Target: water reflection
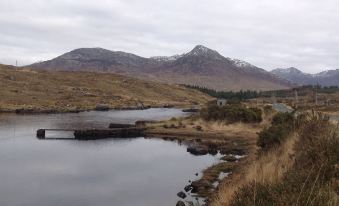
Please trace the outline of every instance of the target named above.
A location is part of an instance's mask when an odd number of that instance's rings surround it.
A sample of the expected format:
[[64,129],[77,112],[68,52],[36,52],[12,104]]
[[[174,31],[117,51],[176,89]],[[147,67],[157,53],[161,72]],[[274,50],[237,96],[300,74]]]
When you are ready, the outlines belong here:
[[86,128],[92,125],[106,128],[109,122],[132,123],[137,120],[162,119],[183,115],[180,110],[170,109],[154,109],[143,111],[92,112],[73,114],[33,115],[0,115],[0,205],[11,206],[23,205],[32,206],[58,205],[87,206],[93,205],[104,206],[108,205],[127,206],[135,205],[142,206],[173,206],[178,199],[175,195],[184,187],[188,180],[194,180],[196,172],[205,168],[217,161],[219,157],[214,157],[210,155],[196,157],[186,152],[186,147],[173,142],[161,140],[139,138],[133,139],[123,139],[88,141],[40,141],[35,138],[35,131],[39,128]]

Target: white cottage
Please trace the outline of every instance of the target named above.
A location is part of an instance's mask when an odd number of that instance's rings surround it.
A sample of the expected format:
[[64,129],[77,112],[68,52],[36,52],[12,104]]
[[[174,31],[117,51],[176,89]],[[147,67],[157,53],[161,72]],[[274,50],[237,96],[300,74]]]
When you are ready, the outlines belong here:
[[217,101],[217,105],[220,106],[225,106],[227,104],[227,100],[225,99],[218,99]]

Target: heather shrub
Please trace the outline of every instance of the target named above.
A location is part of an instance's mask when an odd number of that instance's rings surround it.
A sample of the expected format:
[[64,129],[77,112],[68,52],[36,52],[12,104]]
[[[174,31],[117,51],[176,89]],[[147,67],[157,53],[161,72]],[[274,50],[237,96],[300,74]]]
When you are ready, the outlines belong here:
[[228,105],[221,107],[212,104],[207,107],[201,110],[200,115],[201,118],[207,121],[224,121],[228,123],[242,122],[247,123],[257,123],[262,121],[262,112],[260,109],[254,108],[247,108],[244,106],[240,104],[234,104]]
[[282,143],[288,136],[293,130],[294,124],[294,118],[293,114],[289,113],[277,113],[272,119],[271,126],[262,130],[258,135],[259,136],[258,138],[257,145],[263,149],[266,150],[270,148],[278,145]]
[[[302,206],[306,205],[323,206],[323,205],[334,206],[338,205],[338,185],[339,173],[338,169],[339,159],[339,139],[334,126],[329,122],[329,118],[321,114],[316,113],[312,113],[307,115],[302,115],[302,125],[300,119],[297,120],[300,125],[297,131],[297,139],[293,149],[294,153],[292,158],[293,164],[284,174],[282,179],[277,182],[257,182],[253,181],[241,187],[234,195],[231,201],[230,205],[234,206],[251,205],[272,206],[270,205],[280,206],[291,205]],[[281,116],[275,119],[275,123],[282,124],[289,119],[287,116]]]

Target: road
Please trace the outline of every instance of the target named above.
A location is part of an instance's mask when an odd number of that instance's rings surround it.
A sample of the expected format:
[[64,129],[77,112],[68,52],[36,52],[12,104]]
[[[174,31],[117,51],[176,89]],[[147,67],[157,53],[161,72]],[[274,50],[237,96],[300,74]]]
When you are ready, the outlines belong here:
[[279,112],[292,112],[293,110],[293,109],[284,104],[280,103],[277,103],[272,105],[273,109],[274,109]]

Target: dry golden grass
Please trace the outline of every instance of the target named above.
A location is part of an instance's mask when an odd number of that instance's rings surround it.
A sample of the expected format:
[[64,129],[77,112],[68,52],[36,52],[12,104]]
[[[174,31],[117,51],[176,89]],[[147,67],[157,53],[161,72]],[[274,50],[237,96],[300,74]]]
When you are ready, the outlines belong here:
[[11,111],[22,108],[30,108],[42,110],[46,110],[51,109],[61,111],[93,109],[99,103],[106,104],[113,108],[118,107],[135,106],[140,102],[150,106],[174,105],[181,106],[190,105],[194,103],[203,104],[212,98],[197,91],[179,86],[146,81],[114,74],[108,74],[85,72],[61,72],[33,71],[26,69],[17,69],[8,66],[0,65],[0,110],[5,111]]
[[254,181],[258,183],[275,183],[282,179],[284,173],[292,166],[293,162],[294,152],[293,148],[297,138],[295,134],[284,143],[284,144],[277,148],[266,153],[261,155],[258,159],[251,157],[246,162],[252,162],[246,167],[241,169],[243,170],[236,173],[229,179],[225,179],[225,180],[220,187],[218,192],[215,196],[210,205],[213,206],[228,206],[232,199],[234,194],[238,189],[247,184]]
[[256,203],[262,205],[300,205],[337,205],[339,199],[338,192],[338,170],[336,169],[338,164],[338,138],[337,127],[329,122],[327,117],[321,114],[314,112],[299,116],[302,123],[298,129],[284,141],[281,145],[277,145],[269,150],[260,152],[257,157],[253,156],[248,158],[243,165],[249,164],[240,168],[229,178],[225,180],[212,200],[210,206],[251,205]]
[[227,124],[224,122],[207,122],[203,120],[199,119],[195,124],[199,125],[203,125],[202,128],[208,131],[221,131],[227,133],[231,133],[240,134],[245,132],[248,133],[255,133],[259,131],[263,126],[263,124],[254,124],[256,123],[250,124],[242,123],[240,122],[232,124]]
[[[263,123],[255,123],[251,124],[239,123],[227,124],[224,122],[211,122],[203,120],[199,118],[177,118],[171,120],[148,124],[149,130],[149,134],[154,134],[154,136],[159,136],[163,135],[183,138],[189,138],[189,139],[193,137],[198,138],[216,140],[225,140],[240,139],[249,143],[247,144],[255,145],[257,137],[257,132],[259,132],[262,128],[266,126],[265,120]],[[197,129],[197,127],[201,127],[201,129]]]

